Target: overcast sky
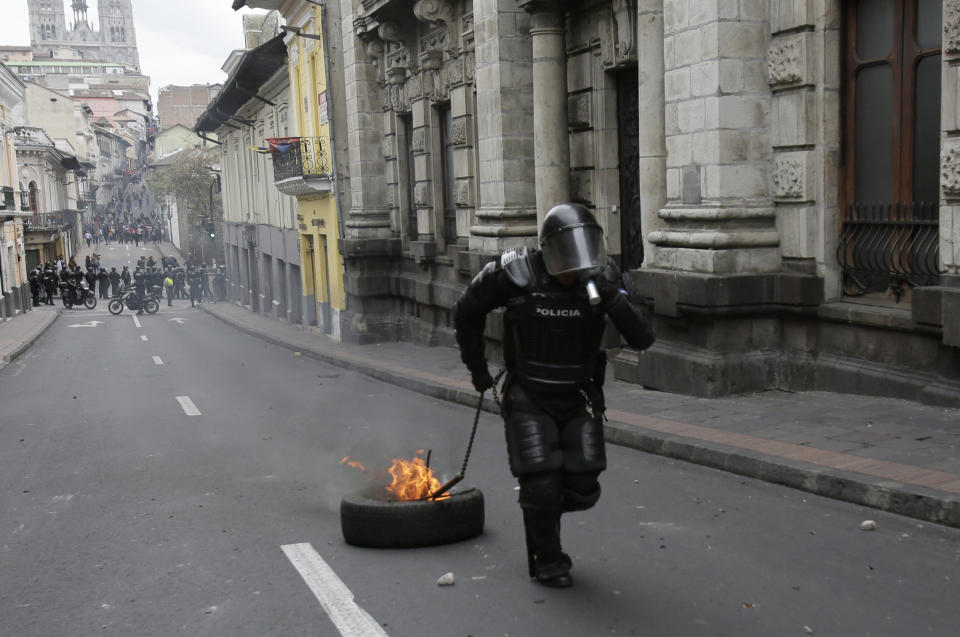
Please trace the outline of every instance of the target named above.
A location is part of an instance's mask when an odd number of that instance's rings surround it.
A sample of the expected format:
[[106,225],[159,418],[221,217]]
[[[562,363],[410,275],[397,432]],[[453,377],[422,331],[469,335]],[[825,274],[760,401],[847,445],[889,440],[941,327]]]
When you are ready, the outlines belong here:
[[[155,102],[158,88],[171,84],[218,83],[227,79],[220,68],[230,51],[243,47],[241,14],[251,12],[247,8],[235,13],[231,8],[232,0],[133,0],[135,28],[142,72],[151,77],[151,94]],[[28,46],[30,42],[27,4],[27,0],[0,0],[0,45],[15,45]],[[97,0],[88,0],[88,18],[95,23]],[[68,1],[64,0],[67,28],[73,20],[73,12]]]

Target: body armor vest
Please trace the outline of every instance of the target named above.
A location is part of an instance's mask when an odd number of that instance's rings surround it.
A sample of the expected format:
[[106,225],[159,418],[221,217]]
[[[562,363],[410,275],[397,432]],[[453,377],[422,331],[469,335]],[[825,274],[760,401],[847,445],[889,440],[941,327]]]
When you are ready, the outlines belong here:
[[544,289],[513,298],[508,305],[505,317],[505,357],[508,369],[516,373],[522,385],[538,392],[565,392],[578,389],[588,384],[595,371],[605,326],[604,314],[590,305],[586,296],[560,290]]

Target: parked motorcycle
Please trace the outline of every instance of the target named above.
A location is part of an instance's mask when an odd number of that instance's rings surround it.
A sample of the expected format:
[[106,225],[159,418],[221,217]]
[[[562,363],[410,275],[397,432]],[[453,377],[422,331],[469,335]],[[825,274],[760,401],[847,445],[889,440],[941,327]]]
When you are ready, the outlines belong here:
[[[132,311],[138,311],[140,307],[140,301],[137,299],[134,288],[122,288],[117,295],[112,298],[108,304],[108,311],[114,315],[118,315],[122,313],[125,306]],[[157,312],[160,306],[156,292],[146,293],[143,299],[143,308],[146,313],[153,314]]]
[[64,307],[69,309],[81,305],[88,309],[95,309],[97,302],[95,294],[91,291],[87,282],[81,279],[78,284],[64,282],[60,283],[59,288],[61,297]]

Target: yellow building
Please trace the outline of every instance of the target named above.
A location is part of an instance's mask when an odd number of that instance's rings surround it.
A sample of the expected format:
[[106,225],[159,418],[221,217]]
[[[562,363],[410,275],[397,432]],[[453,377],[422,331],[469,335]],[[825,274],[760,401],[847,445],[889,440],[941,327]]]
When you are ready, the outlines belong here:
[[[292,129],[286,139],[274,140],[273,149],[282,148],[283,152],[273,154],[275,185],[279,191],[296,198],[302,283],[305,305],[313,309],[303,322],[315,323],[325,334],[338,341],[347,330],[342,329],[346,302],[342,248],[343,234],[337,191],[337,173],[331,141],[332,118],[328,90],[323,24],[330,6],[321,7],[314,3],[285,0],[234,0],[232,6],[236,11],[243,7],[279,11],[285,23],[290,88]],[[339,23],[334,17],[329,24]]]
[[288,29],[287,41],[292,105],[301,158],[300,173],[276,181],[278,189],[296,195],[304,296],[312,296],[317,312],[317,325],[338,341],[341,336],[341,313],[345,308],[343,261],[340,246],[342,235],[338,213],[334,161],[331,143],[331,120],[328,102],[326,65],[323,37],[323,9],[308,3],[285,3],[281,10],[290,9],[284,16]]
[[27,279],[24,240],[23,218],[28,218],[30,214],[20,203],[17,156],[15,150],[14,129],[25,124],[25,85],[0,61],[0,319],[11,317],[31,308]]

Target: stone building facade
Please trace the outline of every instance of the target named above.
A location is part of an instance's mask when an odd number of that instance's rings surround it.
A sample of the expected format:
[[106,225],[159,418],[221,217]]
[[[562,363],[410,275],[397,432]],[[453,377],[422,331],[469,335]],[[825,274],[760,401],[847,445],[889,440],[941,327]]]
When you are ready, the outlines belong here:
[[347,302],[344,339],[407,338],[428,344],[452,343],[451,310],[462,288],[484,263],[509,246],[536,244],[537,221],[558,201],[579,201],[594,210],[634,292],[648,303],[659,332],[658,343],[642,355],[622,349],[612,363],[617,376],[659,389],[713,395],[777,388],[868,392],[954,404],[960,400],[960,299],[960,158],[957,89],[960,72],[960,0],[600,0],[589,2],[543,2],[536,0],[341,0],[339,39],[328,42],[332,66],[343,70],[342,107],[334,112],[345,129],[333,142],[349,184],[341,198]]

